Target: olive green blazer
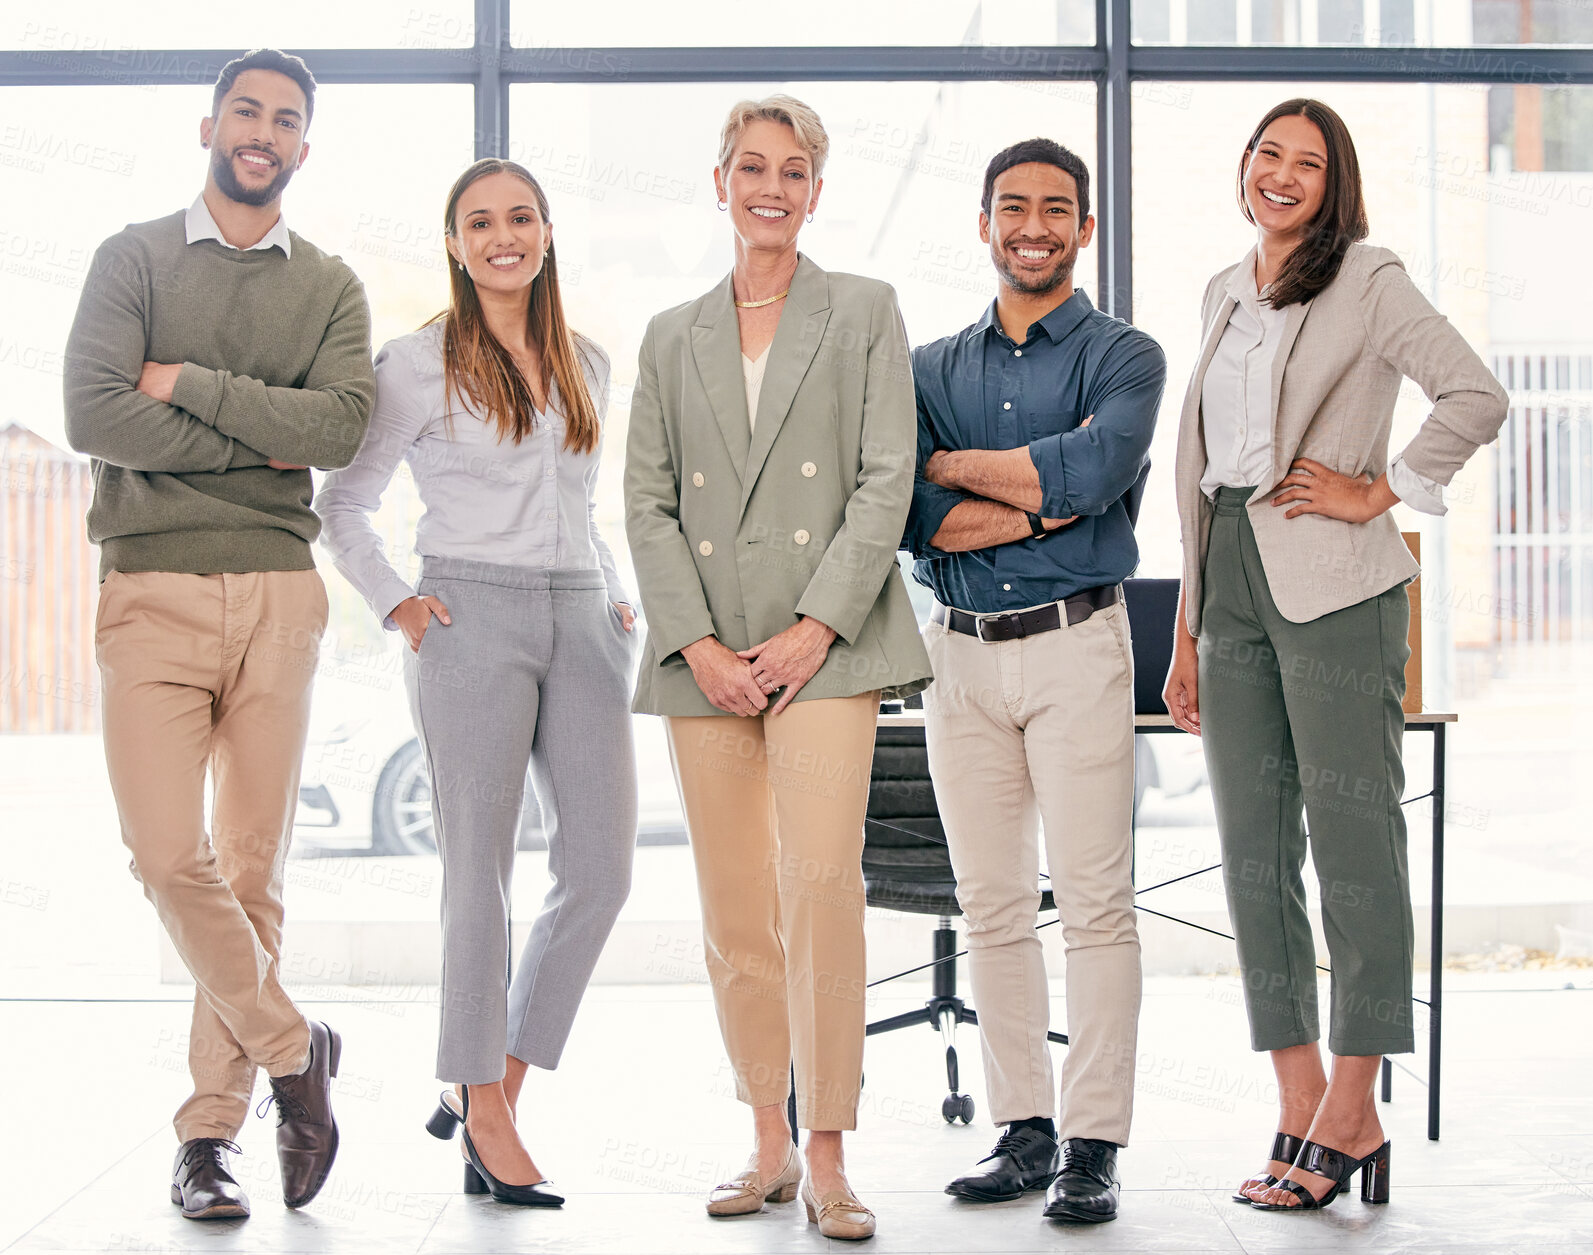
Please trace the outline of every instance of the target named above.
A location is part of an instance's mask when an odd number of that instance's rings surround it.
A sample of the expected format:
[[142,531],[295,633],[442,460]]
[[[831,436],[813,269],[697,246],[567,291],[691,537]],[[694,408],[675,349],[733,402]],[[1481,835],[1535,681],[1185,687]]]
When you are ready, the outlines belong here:
[[876,689],[900,697],[926,687],[932,672],[896,559],[913,491],[917,409],[906,337],[892,287],[877,280],[825,271],[801,256],[769,353],[754,428],[749,424],[738,327],[729,275],[708,294],[653,318],[643,341],[630,416],[624,483],[628,534],[647,631],[634,705],[636,712],[682,716],[723,714],[703,696],[679,650],[709,634],[737,651],[760,642],[810,615],[838,632],[825,663],[795,700],[848,697]]

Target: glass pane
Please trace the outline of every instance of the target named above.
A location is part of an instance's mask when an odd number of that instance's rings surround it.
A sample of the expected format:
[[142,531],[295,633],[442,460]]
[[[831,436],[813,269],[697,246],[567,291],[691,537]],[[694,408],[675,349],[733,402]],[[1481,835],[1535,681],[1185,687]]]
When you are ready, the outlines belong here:
[[[1201,299],[1210,276],[1244,257],[1256,237],[1235,203],[1235,176],[1242,145],[1269,106],[1295,95],[1319,96],[1342,114],[1357,144],[1373,243],[1394,249],[1417,285],[1462,333],[1512,395],[1511,415],[1497,443],[1474,454],[1446,491],[1448,514],[1439,519],[1395,507],[1400,528],[1421,533],[1424,677],[1428,709],[1458,709],[1462,720],[1451,730],[1448,804],[1452,896],[1455,868],[1470,864],[1478,902],[1500,902],[1514,885],[1589,867],[1577,789],[1557,782],[1584,777],[1588,746],[1582,727],[1587,647],[1593,627],[1585,542],[1592,533],[1593,331],[1585,296],[1593,287],[1593,252],[1585,244],[1593,199],[1593,172],[1514,169],[1490,156],[1489,90],[1472,86],[1290,83],[1174,85],[1182,107],[1135,107],[1133,149],[1135,321],[1164,345],[1170,370],[1138,532],[1148,575],[1177,575],[1179,548],[1172,473],[1179,414],[1201,339]],[[1418,388],[1407,381],[1395,413],[1389,452],[1397,455],[1431,410]],[[1412,885],[1428,883],[1427,802],[1408,806]],[[1425,790],[1426,765],[1411,761],[1409,794]],[[1425,738],[1406,737],[1407,750],[1425,754]]]
[[1593,87],[1579,86],[1544,87],[1518,85],[1489,87],[1489,166],[1500,173],[1545,171],[1550,172],[1593,171]]
[[1581,0],[1345,0],[1133,0],[1132,37],[1139,44],[1204,45],[1328,45],[1462,47],[1500,44],[1593,45],[1593,8]]
[[[912,83],[730,84],[618,86],[519,85],[511,89],[511,154],[545,181],[557,226],[571,314],[611,352],[618,380],[630,382],[646,316],[708,290],[730,267],[731,245],[727,219],[716,212],[712,174],[720,126],[731,103],[787,90],[818,110],[832,139],[820,212],[802,236],[802,247],[824,266],[884,278],[897,287],[911,340],[922,343],[974,320],[995,291],[987,251],[977,237],[977,219],[984,167],[998,149],[1041,130],[1079,153],[1094,168],[1096,92],[1090,83],[1055,83]],[[1086,251],[1077,270],[1085,288],[1094,287],[1095,259]],[[671,124],[664,132],[636,125],[645,116],[669,116]]]
[[[717,283],[731,266],[731,237],[726,216],[716,212],[712,174],[719,131],[730,105],[746,96],[763,97],[777,88],[763,83],[650,86],[519,85],[511,89],[511,154],[544,180],[560,244],[561,274],[571,321],[606,347],[614,364],[615,388],[598,514],[616,551],[622,548],[621,462],[628,396],[642,333],[651,314],[697,296]],[[984,167],[998,149],[1042,130],[1095,165],[1095,90],[1089,83],[835,83],[779,85],[817,109],[832,139],[819,213],[802,234],[801,247],[824,267],[882,278],[895,285],[911,342],[921,344],[975,321],[994,294],[993,272],[977,224]],[[1078,264],[1078,279],[1094,295],[1096,261],[1088,250]],[[668,116],[668,128],[639,128],[638,118]]]
[[[127,868],[97,732],[98,673],[92,660],[97,554],[84,538],[84,462],[66,449],[61,400],[62,354],[84,274],[97,243],[128,223],[166,215],[189,204],[203,183],[206,154],[198,148],[198,123],[210,104],[206,87],[5,88],[1,93],[0,269],[8,299],[0,304],[0,457],[0,570],[0,725],[7,733],[0,787],[7,873],[34,911],[0,912],[0,988],[9,993],[60,993],[68,975],[73,993],[120,993],[130,982],[185,979]],[[439,308],[446,292],[438,221],[448,185],[472,158],[473,100],[469,86],[323,87],[309,137],[312,152],[285,196],[285,216],[296,233],[348,261],[367,287],[377,343],[413,328]],[[332,609],[317,678],[303,784],[325,788],[302,807],[287,877],[291,923],[335,922],[352,930],[381,919],[435,924],[435,862],[325,857],[370,852],[378,779],[411,733],[395,643],[318,549]],[[403,563],[413,531],[412,491],[398,480],[376,522]],[[375,183],[366,160],[372,136],[389,132],[403,118],[405,177]],[[319,980],[343,961],[335,947],[324,956],[300,956],[291,978]],[[95,918],[127,943],[105,946],[106,932],[82,924]],[[60,838],[40,842],[27,835],[49,830]]]
[[[474,42],[473,0],[428,0],[423,4],[394,4],[384,0],[341,0],[333,5],[320,0],[280,0],[265,6],[130,4],[123,0],[70,0],[48,6],[17,4],[0,8],[0,47],[45,53],[104,53],[132,49],[217,49],[274,46],[290,50],[309,48],[422,48],[466,46]],[[109,81],[150,64],[139,59],[106,55],[93,60]]]
[[[1136,106],[1133,153],[1135,320],[1162,343],[1169,358],[1169,381],[1154,452],[1156,466],[1139,528],[1149,574],[1176,574],[1178,533],[1169,484],[1179,409],[1198,345],[1201,295],[1211,274],[1243,257],[1255,238],[1235,201],[1235,174],[1242,146],[1265,110],[1285,97],[1316,93],[1341,113],[1356,140],[1372,229],[1370,241],[1396,250],[1415,280],[1487,361],[1506,343],[1545,344],[1588,337],[1584,295],[1593,279],[1593,264],[1581,242],[1593,199],[1593,175],[1514,171],[1502,157],[1490,168],[1489,89],[1469,86],[1288,84],[1167,84],[1168,107]],[[1475,536],[1453,577],[1474,588],[1490,586],[1485,459],[1478,456],[1461,474],[1447,524],[1452,534]],[[1403,446],[1427,412],[1419,392],[1410,384],[1396,413],[1393,451]],[[1489,616],[1473,612],[1456,614],[1456,642],[1491,637]],[[1158,208],[1163,190],[1178,187],[1179,214],[1175,230]],[[1405,528],[1432,527],[1429,518],[1397,510]]]
[[[723,116],[737,99],[769,95],[777,85],[759,83],[652,86],[519,85],[511,89],[512,153],[545,182],[560,243],[562,280],[572,323],[598,340],[612,356],[615,384],[597,505],[601,526],[625,567],[621,451],[640,341],[650,315],[708,291],[730,269],[732,244],[727,216],[716,211],[712,174]],[[984,167],[998,149],[1042,131],[1077,152],[1094,169],[1096,92],[1090,83],[1004,83],[835,83],[779,85],[817,109],[832,139],[819,212],[801,237],[801,248],[826,268],[883,278],[896,287],[910,341],[921,344],[974,322],[995,294],[988,249],[977,238]],[[637,727],[645,814],[649,778],[670,779],[662,741]],[[1087,250],[1076,268],[1081,285],[1094,295],[1097,259]],[[923,617],[928,613],[927,591],[908,580]],[[668,128],[639,128],[638,118],[670,117]]]
[[701,47],[814,45],[833,46],[917,45],[924,46],[1078,45],[1094,43],[1094,5],[1066,0],[1005,0],[997,5],[980,0],[883,0],[861,5],[852,0],[811,0],[799,10],[745,4],[732,0],[702,0],[688,7],[660,5],[649,0],[614,0],[598,8],[540,0],[514,0],[511,12],[512,43],[519,47]]

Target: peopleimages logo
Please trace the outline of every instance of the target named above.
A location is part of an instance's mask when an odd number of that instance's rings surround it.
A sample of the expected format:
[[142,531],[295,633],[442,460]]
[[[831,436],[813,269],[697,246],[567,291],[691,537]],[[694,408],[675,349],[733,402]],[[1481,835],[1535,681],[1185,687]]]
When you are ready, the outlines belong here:
[[69,165],[121,175],[131,175],[136,161],[131,154],[81,138],[37,129],[22,123],[10,122],[0,127],[0,162],[41,174],[50,163]]

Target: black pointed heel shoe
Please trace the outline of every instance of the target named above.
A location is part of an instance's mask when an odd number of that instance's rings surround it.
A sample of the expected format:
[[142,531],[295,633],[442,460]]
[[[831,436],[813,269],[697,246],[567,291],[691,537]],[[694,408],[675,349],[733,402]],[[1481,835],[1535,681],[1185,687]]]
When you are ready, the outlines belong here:
[[[1281,1132],[1276,1133],[1269,1156],[1269,1160],[1293,1165],[1305,1143],[1305,1139]],[[1240,1190],[1231,1196],[1233,1201],[1246,1205],[1252,1205],[1254,1200],[1242,1192],[1245,1186],[1253,1185],[1262,1189],[1275,1187],[1280,1179],[1267,1171],[1247,1179],[1242,1185]]]
[[1357,1171],[1361,1172],[1361,1198],[1364,1203],[1386,1204],[1389,1200],[1391,1141],[1386,1141],[1371,1154],[1359,1159],[1352,1159],[1345,1153],[1308,1140],[1302,1147],[1295,1166],[1303,1170],[1329,1179],[1333,1184],[1319,1201],[1300,1183],[1284,1180],[1273,1187],[1290,1193],[1300,1200],[1298,1205],[1256,1202],[1251,1203],[1255,1210],[1304,1211],[1325,1208],[1346,1188]]
[[538,1207],[556,1207],[564,1205],[565,1197],[549,1189],[551,1183],[545,1180],[525,1185],[514,1185],[501,1182],[486,1168],[479,1155],[468,1130],[469,1086],[461,1083],[460,1107],[455,1108],[455,1094],[445,1090],[440,1097],[438,1108],[425,1124],[429,1133],[443,1140],[451,1139],[456,1131],[461,1133],[468,1162],[465,1166],[464,1189],[465,1194],[489,1194],[495,1201],[512,1205]]

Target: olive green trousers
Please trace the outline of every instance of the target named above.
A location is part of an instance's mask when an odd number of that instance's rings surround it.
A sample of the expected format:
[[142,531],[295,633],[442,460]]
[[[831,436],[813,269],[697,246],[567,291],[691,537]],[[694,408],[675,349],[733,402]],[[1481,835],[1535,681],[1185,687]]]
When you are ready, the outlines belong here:
[[1303,624],[1282,617],[1271,596],[1245,504],[1253,488],[1218,490],[1205,566],[1199,649],[1198,706],[1222,849],[1226,894],[1237,942],[1254,1049],[1276,1050],[1319,1038],[1316,958],[1302,873],[1308,844],[1319,884],[1323,928],[1331,963],[1329,1050],[1336,1055],[1375,1055],[1413,1051],[1412,990],[1413,931],[1401,797],[1405,783],[1401,753],[1409,604],[1403,585]]

